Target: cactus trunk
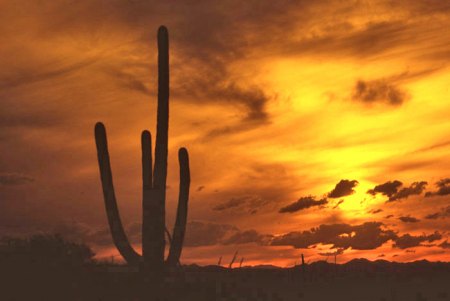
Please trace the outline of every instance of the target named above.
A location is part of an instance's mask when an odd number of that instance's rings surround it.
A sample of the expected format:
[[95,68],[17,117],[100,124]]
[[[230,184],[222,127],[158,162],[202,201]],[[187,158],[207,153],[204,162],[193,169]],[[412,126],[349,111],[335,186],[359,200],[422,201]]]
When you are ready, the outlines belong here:
[[158,269],[162,269],[164,265],[165,238],[164,234],[165,224],[165,202],[167,169],[168,143],[168,128],[169,108],[168,104],[169,98],[169,70],[168,39],[168,33],[166,27],[160,27],[158,31],[158,96],[157,119],[157,129],[155,151],[155,158],[154,175],[152,193],[152,198],[148,200],[152,205],[153,211],[148,223],[149,226],[147,230],[149,234],[148,240],[150,243],[143,252],[147,256],[145,260],[148,264],[150,268]]

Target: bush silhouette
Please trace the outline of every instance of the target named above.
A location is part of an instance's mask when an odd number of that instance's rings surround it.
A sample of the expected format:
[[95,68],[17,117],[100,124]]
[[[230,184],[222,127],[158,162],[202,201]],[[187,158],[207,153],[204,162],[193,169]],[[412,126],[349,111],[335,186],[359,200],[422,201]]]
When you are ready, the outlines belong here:
[[8,265],[12,265],[17,268],[24,265],[29,268],[36,267],[73,267],[80,266],[91,261],[95,254],[86,244],[65,241],[60,234],[35,234],[28,238],[21,238],[3,237],[0,249],[0,259],[2,262],[2,266]]

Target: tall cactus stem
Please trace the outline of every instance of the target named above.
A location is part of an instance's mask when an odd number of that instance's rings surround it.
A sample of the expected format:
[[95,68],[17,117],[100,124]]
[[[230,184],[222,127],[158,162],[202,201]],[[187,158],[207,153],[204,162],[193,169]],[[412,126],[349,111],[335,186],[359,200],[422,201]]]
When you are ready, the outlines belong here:
[[169,91],[169,64],[168,41],[168,32],[166,27],[161,26],[158,31],[158,97],[157,120],[157,129],[155,151],[155,158],[152,206],[155,212],[155,220],[152,221],[152,225],[149,236],[152,242],[152,246],[151,257],[147,260],[150,267],[157,269],[162,269],[164,265],[164,261],[165,239],[164,235],[165,223],[165,202],[166,188],[167,168],[168,146]]

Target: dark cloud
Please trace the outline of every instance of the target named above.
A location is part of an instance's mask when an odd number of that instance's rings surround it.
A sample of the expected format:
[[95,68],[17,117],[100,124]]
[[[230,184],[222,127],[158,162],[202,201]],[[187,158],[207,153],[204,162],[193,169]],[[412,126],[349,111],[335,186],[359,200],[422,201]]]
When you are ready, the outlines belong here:
[[407,198],[411,195],[420,195],[425,189],[426,184],[427,186],[427,182],[423,181],[419,182],[415,182],[409,187],[405,187],[400,190],[395,194],[391,196],[387,202],[391,202],[401,200],[399,199]]
[[401,216],[403,217],[399,217],[398,219],[405,223],[416,223],[420,221],[419,219],[413,217],[407,216]]
[[345,180],[341,180],[335,187],[328,195],[329,198],[338,198],[350,195],[354,193],[356,192],[352,189],[358,185],[358,181],[354,180],[353,181]]
[[210,246],[218,244],[224,238],[229,234],[239,230],[234,226],[226,224],[207,223],[199,221],[192,221],[188,222],[185,236],[184,246],[189,247]]
[[406,250],[405,253],[415,253],[415,250]]
[[0,173],[0,184],[3,185],[18,185],[34,183],[35,179],[29,176],[21,174],[15,173]]
[[442,243],[437,246],[440,247],[444,249],[450,249],[450,244],[447,240]]
[[445,178],[447,179],[442,179],[434,184],[438,187],[438,191],[434,192],[427,192],[425,195],[425,197],[436,196],[442,196],[449,195],[450,193],[450,178]]
[[221,241],[221,244],[227,245],[232,244],[237,244],[256,243],[259,245],[269,245],[270,241],[273,237],[273,235],[263,235],[259,234],[256,230],[251,229],[251,230],[244,231],[242,232],[238,232],[228,238]]
[[316,201],[314,196],[309,196],[307,197],[303,197],[298,200],[298,201],[291,204],[280,209],[278,213],[292,213],[309,208],[315,206],[321,206],[327,204],[328,202],[326,198]]
[[395,215],[388,215],[384,217],[384,218],[388,219],[393,217]]
[[0,81],[0,90],[8,89],[49,79],[69,74],[84,68],[91,65],[99,60],[99,57],[80,62],[71,65],[58,67],[42,66],[38,69],[30,72],[24,73],[23,72],[16,75],[11,75],[7,77],[2,77]]
[[352,100],[368,104],[383,103],[394,106],[398,106],[402,104],[409,98],[408,94],[402,90],[393,83],[389,83],[387,79],[380,79],[376,80],[366,81],[362,80],[358,80],[354,88],[352,96]]
[[400,186],[402,186],[402,182],[396,180],[392,182],[391,181],[375,186],[375,188],[367,191],[367,194],[370,194],[374,196],[378,193],[380,193],[383,195],[390,197],[397,193]]
[[234,212],[245,212],[250,214],[254,214],[255,210],[259,210],[263,208],[267,205],[271,203],[271,201],[266,199],[262,199],[262,198],[256,195],[247,195],[243,196],[234,196],[228,201],[222,204],[219,204],[211,210],[216,210],[221,211],[225,210],[229,211],[231,210]]
[[196,191],[198,192],[202,191],[205,187],[206,186],[201,186],[197,188]]
[[375,210],[373,209],[369,211],[366,213],[376,214],[384,211],[385,210],[379,209]]
[[439,218],[440,216],[440,212],[438,212],[436,213],[427,215],[423,218],[428,219],[433,219],[435,220]]
[[297,232],[292,232],[274,238],[271,245],[276,246],[281,246],[285,245],[292,246],[295,248],[307,248],[318,243],[327,244],[333,244],[332,248],[339,248],[346,249],[350,248],[361,250],[369,250],[378,248],[384,243],[390,240],[395,240],[398,236],[391,230],[384,230],[380,227],[384,224],[377,222],[367,222],[363,224],[354,226],[347,224],[342,224],[322,225],[309,231]]
[[397,9],[402,8],[406,9],[412,16],[425,16],[442,15],[447,15],[450,11],[450,3],[446,1],[434,0],[423,1],[407,0],[400,2],[394,0],[386,1],[386,4],[392,7]]
[[[81,242],[92,245],[101,246],[105,246],[112,245],[113,243],[112,237],[109,226],[101,228],[93,227],[88,224],[74,220],[56,222],[53,226],[49,227],[50,232],[57,233],[61,234],[67,241]],[[140,231],[139,236],[132,231],[127,231],[131,228],[138,223],[131,223],[127,228],[126,234],[127,233],[130,241],[134,243],[136,242],[141,243]],[[138,224],[140,225],[139,232],[141,229],[141,223]]]
[[367,22],[361,27],[356,27],[349,23],[335,24],[336,25],[342,25],[339,31],[330,30],[321,35],[315,35],[311,37],[305,37],[299,42],[292,42],[285,46],[284,53],[288,52],[289,55],[312,54],[326,54],[332,56],[346,56],[364,58],[379,54],[396,47],[403,43],[403,37],[409,34],[407,25],[404,21],[394,22]]
[[113,77],[117,79],[118,81],[122,86],[135,91],[148,95],[154,95],[156,91],[150,91],[149,89],[143,81],[139,79],[139,77],[132,73],[119,70],[113,70],[115,69],[111,70],[108,70],[108,74]]
[[338,206],[344,202],[344,199],[342,199],[338,201],[332,208],[333,210],[338,208]]
[[431,242],[442,239],[442,234],[441,234],[437,231],[436,230],[434,234],[426,235],[424,234],[420,236],[412,236],[409,234],[405,234],[399,237],[395,240],[395,244],[393,246],[401,249],[405,249],[413,247],[421,246],[423,242],[427,241],[431,243]]
[[318,253],[318,255],[327,256],[331,256],[340,255],[344,253],[344,249],[338,248],[340,249],[335,250],[337,251],[331,252],[326,252]]
[[215,210],[220,211],[235,207],[237,207],[245,203],[246,199],[247,198],[242,198],[232,197],[230,200],[222,204],[216,206],[211,210]]
[[385,254],[381,254],[376,257],[385,257]]
[[435,219],[441,218],[443,219],[447,217],[450,217],[450,206],[448,206],[444,208],[441,208],[441,211],[425,216],[426,219],[432,219],[437,220]]

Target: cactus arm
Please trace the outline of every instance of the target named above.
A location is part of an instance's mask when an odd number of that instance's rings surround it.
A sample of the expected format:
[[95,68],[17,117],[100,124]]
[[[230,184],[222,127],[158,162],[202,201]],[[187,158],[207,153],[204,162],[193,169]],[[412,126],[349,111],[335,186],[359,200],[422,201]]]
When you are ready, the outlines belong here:
[[168,36],[167,27],[161,26],[158,31],[158,97],[157,120],[157,127],[155,151],[155,159],[153,179],[153,192],[152,207],[155,213],[156,218],[152,223],[152,228],[149,236],[152,242],[151,257],[143,259],[148,263],[150,267],[156,270],[161,270],[164,266],[165,236],[164,237],[165,221],[165,203],[166,189],[167,167],[168,145],[168,122],[169,112],[168,101],[169,95]]
[[143,212],[142,235],[142,255],[145,259],[151,257],[152,247],[151,230],[154,226],[155,221],[157,221],[157,216],[155,210],[152,210],[152,153],[151,136],[150,132],[146,130],[142,132],[141,138],[142,154],[142,167],[143,189]]
[[170,233],[166,227],[165,230],[165,231],[167,235],[169,242],[170,245],[172,245],[172,239]]
[[188,206],[189,193],[190,183],[190,178],[189,159],[187,150],[184,148],[179,149],[180,180],[179,197],[176,222],[174,227],[172,240],[167,261],[170,266],[175,266],[179,260],[181,255],[183,242],[186,229]]
[[129,264],[138,264],[141,257],[133,248],[129,242],[123,228],[120,217],[114,191],[110,161],[108,150],[106,131],[104,125],[99,121],[95,126],[95,136],[99,166],[104,197],[107,216],[113,240],[114,243],[119,252]]

